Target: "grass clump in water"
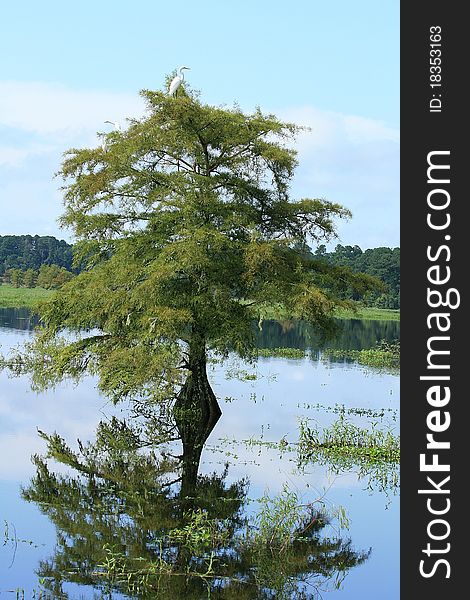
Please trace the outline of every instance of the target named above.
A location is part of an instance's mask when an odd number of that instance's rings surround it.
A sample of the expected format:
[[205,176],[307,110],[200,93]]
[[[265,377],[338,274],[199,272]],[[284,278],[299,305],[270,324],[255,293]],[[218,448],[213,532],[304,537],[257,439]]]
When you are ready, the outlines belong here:
[[322,430],[310,426],[308,421],[301,421],[298,452],[300,466],[313,462],[328,465],[334,473],[338,473],[358,468],[358,479],[367,479],[367,488],[371,490],[378,487],[380,491],[397,490],[399,485],[400,439],[391,429],[384,430],[376,428],[375,424],[365,428],[346,420],[343,414],[329,427]]
[[278,357],[290,359],[303,359],[307,354],[306,350],[297,348],[292,348],[287,347],[283,348],[259,348],[257,351],[257,355],[260,357]]
[[399,340],[389,342],[383,340],[378,342],[375,348],[359,350],[352,350],[332,349],[328,348],[323,351],[323,356],[340,359],[349,359],[355,361],[360,364],[380,368],[385,368],[394,370],[398,370],[400,366],[400,344]]

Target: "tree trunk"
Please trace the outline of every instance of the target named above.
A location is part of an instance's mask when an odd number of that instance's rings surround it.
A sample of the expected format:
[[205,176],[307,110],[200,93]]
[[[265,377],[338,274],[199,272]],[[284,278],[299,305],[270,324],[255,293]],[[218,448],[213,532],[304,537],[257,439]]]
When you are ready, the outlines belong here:
[[183,464],[181,497],[191,496],[196,483],[202,449],[206,441],[222,413],[207,376],[205,342],[203,338],[194,336],[190,344],[188,366],[189,374],[177,397],[174,410],[175,421],[183,443]]

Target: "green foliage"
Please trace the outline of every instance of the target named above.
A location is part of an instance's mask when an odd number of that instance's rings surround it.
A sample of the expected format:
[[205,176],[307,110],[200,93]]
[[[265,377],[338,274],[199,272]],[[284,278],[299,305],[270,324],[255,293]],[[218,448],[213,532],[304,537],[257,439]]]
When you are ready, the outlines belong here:
[[289,347],[285,348],[261,348],[257,349],[257,355],[261,357],[279,357],[291,359],[301,359],[306,357],[307,353],[304,349],[292,348]]
[[37,278],[37,285],[45,289],[58,289],[74,277],[73,273],[67,271],[64,267],[60,267],[56,265],[41,265]]
[[19,269],[9,269],[7,273],[7,275],[6,280],[10,282],[13,287],[17,288],[22,286],[23,282],[23,272]]
[[63,267],[56,265],[50,265],[42,264],[38,272],[30,268],[24,271],[20,269],[10,269],[6,270],[3,276],[3,282],[11,284],[14,288],[24,287],[29,288],[40,287],[44,289],[57,289],[73,278],[74,274]]
[[260,509],[256,514],[252,536],[252,542],[256,545],[275,547],[282,551],[297,540],[307,535],[308,530],[312,527],[316,529],[325,525],[328,520],[319,510],[315,509],[315,503],[303,504],[297,493],[285,485],[281,493],[273,497],[266,493],[259,499]]
[[209,556],[217,550],[230,543],[230,539],[233,534],[229,522],[224,520],[211,518],[208,512],[198,508],[190,511],[183,516],[186,524],[182,527],[173,529],[169,533],[169,539],[177,543],[181,544],[193,554],[199,556],[209,553]]
[[36,286],[37,282],[37,273],[34,269],[30,268],[24,272],[23,283],[24,287],[30,288],[34,288]]
[[338,293],[351,286],[360,294],[376,288],[376,280],[318,262],[306,260],[302,249],[309,239],[315,243],[335,237],[334,220],[351,216],[349,211],[337,204],[316,198],[290,199],[289,188],[297,163],[296,154],[287,144],[300,128],[258,111],[247,115],[238,108],[228,109],[205,105],[186,89],[173,98],[162,92],[143,91],[149,112],[142,120],[131,120],[126,130],[107,133],[105,148],[73,149],[67,153],[60,173],[64,180],[65,212],[60,222],[72,229],[78,240],[76,260],[88,266],[39,309],[44,331],[16,363],[32,372],[36,386],[47,387],[66,377],[77,378],[86,371],[98,376],[101,390],[115,401],[142,396],[152,402],[172,399],[191,371],[191,393],[198,388],[209,349],[225,357],[231,349],[246,357],[254,354],[253,318],[262,319],[265,308],[278,303],[292,316],[305,320],[324,333],[337,327],[332,316],[336,308],[351,306]]
[[400,321],[400,311],[396,309],[375,308],[362,306],[362,302],[357,308],[357,310],[353,312],[341,309],[335,313],[335,317],[342,319],[378,320],[379,321]]
[[395,437],[392,432],[360,427],[347,421],[342,414],[339,419],[329,428],[325,428],[321,433],[316,429],[312,429],[303,422],[301,432],[301,440],[309,442],[311,448],[318,448],[327,453],[332,452],[345,457],[362,458],[373,461],[399,462],[400,454],[399,438]]
[[69,272],[65,268],[54,265],[41,265],[39,272],[28,268],[25,272],[20,269],[8,269],[3,276],[3,280],[8,283],[17,288],[22,287],[30,288],[39,287],[45,289],[58,289],[65,283],[74,277],[73,273]]

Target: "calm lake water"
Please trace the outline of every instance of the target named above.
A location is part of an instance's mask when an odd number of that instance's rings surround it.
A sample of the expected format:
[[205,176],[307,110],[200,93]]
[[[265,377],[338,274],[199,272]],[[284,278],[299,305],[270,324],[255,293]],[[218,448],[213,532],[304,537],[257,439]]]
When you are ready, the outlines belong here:
[[[208,439],[202,454],[200,473],[222,472],[228,462],[227,484],[246,478],[249,482],[249,510],[256,510],[256,500],[265,494],[276,495],[287,485],[305,504],[323,496],[328,508],[343,506],[350,521],[349,529],[340,531],[338,524],[332,523],[325,535],[350,541],[350,549],[360,553],[371,553],[366,560],[348,570],[339,590],[329,581],[321,595],[325,599],[397,600],[399,596],[399,497],[396,489],[381,491],[375,486],[367,490],[367,477],[360,479],[355,469],[335,473],[326,465],[311,464],[299,465],[296,453],[300,421],[307,419],[321,427],[330,424],[337,418],[336,405],[343,405],[348,409],[384,410],[380,423],[392,427],[398,435],[399,379],[396,374],[383,372],[347,361],[325,360],[321,352],[323,347],[353,349],[370,348],[380,339],[399,339],[399,323],[351,320],[343,323],[343,330],[335,340],[323,343],[302,323],[265,322],[258,336],[258,345],[265,348],[288,347],[313,350],[305,359],[261,358],[254,367],[232,358],[224,365],[212,364],[209,375],[223,413]],[[10,379],[6,373],[0,373],[0,518],[7,528],[0,549],[0,593],[7,598],[38,598],[40,564],[57,553],[60,532],[35,503],[22,500],[20,486],[27,486],[36,471],[29,457],[45,452],[45,442],[38,437],[37,429],[50,433],[57,431],[75,449],[77,438],[84,441],[93,439],[98,422],[105,417],[122,414],[125,409],[111,406],[97,394],[91,377],[75,387],[67,383],[48,393],[34,394],[24,378]],[[0,343],[2,352],[28,340],[33,326],[26,309],[0,309]],[[64,582],[63,589],[70,599],[102,597],[122,598],[118,593],[102,596],[90,586]],[[302,588],[312,593],[316,582],[308,579],[291,598],[301,597]],[[364,417],[354,416],[358,423]]]

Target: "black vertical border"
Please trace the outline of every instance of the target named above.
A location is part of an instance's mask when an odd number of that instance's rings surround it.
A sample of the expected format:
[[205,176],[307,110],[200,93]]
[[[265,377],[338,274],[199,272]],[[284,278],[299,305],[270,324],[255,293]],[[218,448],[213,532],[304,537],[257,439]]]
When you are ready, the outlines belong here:
[[[465,91],[470,71],[470,27],[463,14],[464,3],[430,0],[422,3],[402,2],[400,7],[401,49],[400,61],[401,127],[401,329],[402,351],[401,378],[401,555],[400,596],[402,600],[424,599],[429,600],[468,597],[467,575],[470,571],[464,542],[470,531],[470,504],[466,491],[470,459],[469,394],[466,388],[465,373],[470,370],[469,353],[466,347],[470,326],[466,313],[470,251],[470,198],[465,184],[470,167],[467,163],[470,128],[468,118],[470,103]],[[450,382],[451,398],[446,410],[450,411],[451,423],[449,429],[435,438],[450,441],[450,450],[439,451],[439,462],[450,462],[450,473],[434,473],[436,483],[450,474],[449,495],[420,495],[417,490],[429,488],[426,477],[434,474],[420,472],[419,455],[426,451],[427,415],[433,409],[427,402],[425,394],[431,382],[420,381],[420,375],[427,375],[427,343],[434,330],[428,329],[427,316],[434,311],[427,305],[427,270],[432,264],[426,256],[428,245],[435,249],[444,244],[450,246],[451,258],[446,263],[444,251],[438,261],[444,270],[447,264],[451,270],[450,282],[440,288],[452,287],[460,290],[461,306],[455,309],[437,308],[450,314],[451,326],[448,333],[450,356],[443,357],[441,362],[450,364]],[[452,198],[449,208],[451,223],[446,231],[433,231],[427,225],[427,196],[431,188],[427,180],[427,153],[439,150],[450,150],[450,184],[445,186]],[[432,26],[441,27],[441,90],[430,88],[430,35]],[[426,528],[434,518],[445,518],[451,527],[449,537],[441,541],[430,540]],[[427,497],[435,498],[435,508],[444,507],[448,496],[451,503],[449,512],[440,517],[431,515],[427,508]],[[432,93],[441,94],[442,112],[429,112]],[[442,550],[450,544],[449,551],[428,556],[423,551],[429,542],[432,548]],[[425,579],[419,572],[421,560],[428,575],[436,565],[435,574]],[[433,528],[435,534],[445,533],[444,525]],[[450,578],[445,563],[434,565],[441,558],[449,562]]]

